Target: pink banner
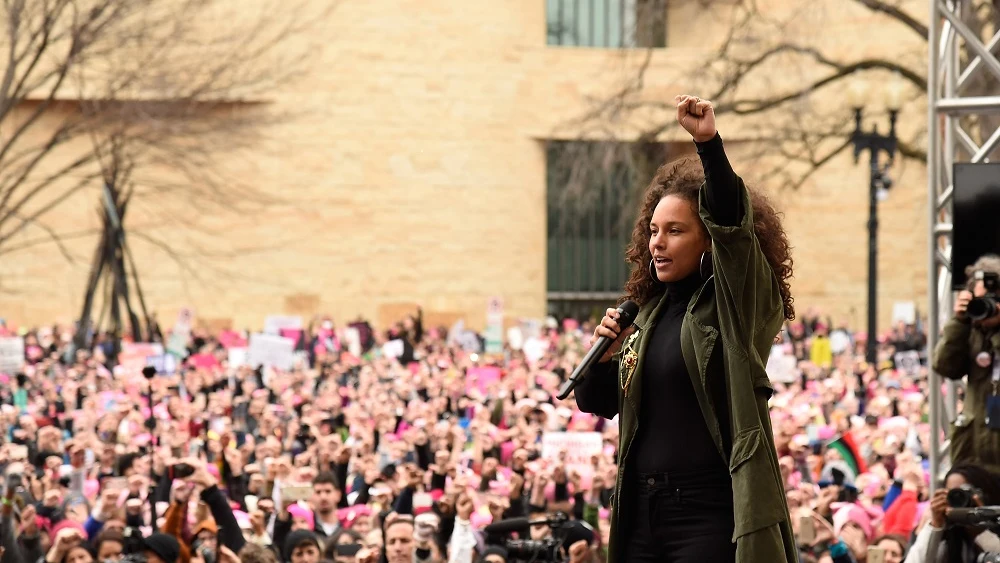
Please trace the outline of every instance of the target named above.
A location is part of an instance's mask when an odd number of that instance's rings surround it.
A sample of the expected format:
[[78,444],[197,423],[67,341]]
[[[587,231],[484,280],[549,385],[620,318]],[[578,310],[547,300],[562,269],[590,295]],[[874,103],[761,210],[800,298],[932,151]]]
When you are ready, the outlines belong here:
[[219,341],[222,346],[227,349],[232,348],[242,348],[247,346],[247,341],[238,332],[230,330],[222,332],[219,336]]
[[285,338],[289,339],[293,341],[297,344],[299,340],[302,333],[302,329],[286,328],[281,328],[279,331],[281,336]]
[[490,366],[484,367],[472,367],[467,370],[466,381],[466,388],[467,392],[476,387],[481,393],[485,394],[489,386],[501,380],[501,368]]
[[191,357],[191,362],[197,369],[214,369],[220,365],[214,355],[205,353],[200,353]]
[[119,367],[127,374],[138,374],[146,366],[149,357],[163,355],[163,349],[161,345],[148,343],[123,343],[121,352],[118,357]]

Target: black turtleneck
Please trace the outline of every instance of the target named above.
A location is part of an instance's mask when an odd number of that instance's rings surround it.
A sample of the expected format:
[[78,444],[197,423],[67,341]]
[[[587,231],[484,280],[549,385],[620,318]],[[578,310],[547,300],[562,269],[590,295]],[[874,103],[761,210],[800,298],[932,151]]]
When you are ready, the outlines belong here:
[[[639,473],[651,473],[700,470],[715,470],[724,467],[724,461],[715,447],[703,416],[681,352],[680,333],[683,318],[691,297],[702,282],[700,274],[696,273],[685,280],[668,285],[666,301],[653,328],[643,363],[641,379],[642,390],[640,407],[641,417],[634,447],[635,470]],[[728,416],[727,408],[721,408],[719,415]],[[721,420],[721,426],[728,428],[728,420]],[[710,390],[719,386],[711,385]]]

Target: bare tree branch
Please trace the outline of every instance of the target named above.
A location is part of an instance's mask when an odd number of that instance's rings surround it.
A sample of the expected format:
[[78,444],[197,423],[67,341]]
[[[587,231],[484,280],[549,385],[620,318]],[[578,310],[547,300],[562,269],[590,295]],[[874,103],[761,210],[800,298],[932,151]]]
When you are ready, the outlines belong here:
[[91,237],[100,234],[101,230],[98,228],[92,228],[62,233],[55,232],[53,229],[46,229],[47,235],[43,237],[24,239],[14,244],[8,244],[0,247],[0,255],[4,255],[13,254],[17,252],[55,243],[56,244],[65,245],[65,242],[70,240]]
[[16,215],[16,219],[22,222],[22,226],[26,226],[30,224],[44,231],[49,235],[48,240],[54,243],[66,260],[72,264],[76,264],[76,259],[65,245],[64,239],[52,228],[36,220],[35,218]]
[[929,33],[927,26],[921,23],[898,7],[889,4],[881,0],[855,0],[859,3],[876,12],[881,12],[887,15],[894,20],[909,28],[921,38],[926,39]]
[[[8,245],[15,250],[42,244],[36,239],[22,239],[26,228],[44,225],[43,218],[82,193],[98,194],[112,157],[128,163],[130,182],[122,186],[126,197],[136,196],[145,222],[154,221],[157,212],[177,223],[165,210],[177,207],[170,202],[199,202],[207,213],[225,212],[247,214],[285,200],[252,184],[229,179],[216,165],[223,153],[234,154],[257,143],[266,127],[291,116],[274,114],[259,97],[303,74],[315,46],[287,40],[327,19],[337,3],[267,0],[251,9],[220,0],[7,0],[0,4],[0,52],[8,64],[0,78],[0,255]],[[206,17],[226,19],[231,25],[205,29]],[[185,213],[182,221],[193,229],[199,228],[198,213]],[[80,138],[90,138],[90,150],[80,150]]]
[[[862,50],[862,56],[833,55],[826,45],[801,32],[804,25],[815,25],[816,5],[806,0],[795,3],[764,4],[751,0],[737,0],[733,9],[722,43],[705,59],[693,89],[715,102],[716,114],[741,116],[744,125],[738,140],[743,145],[753,145],[751,161],[767,162],[764,178],[785,188],[798,189],[811,179],[814,174],[849,149],[853,122],[852,108],[835,103],[842,98],[847,79],[864,74],[892,73],[902,78],[909,102],[902,112],[918,111],[929,81],[921,60],[928,27],[891,0],[847,0],[870,10],[874,22],[905,27],[921,38],[913,44],[913,56],[889,57]],[[575,120],[561,126],[561,130],[574,130],[576,139],[607,138],[618,140],[619,131],[630,131],[628,138],[619,140],[641,144],[656,141],[676,128],[673,101],[651,96],[645,89],[644,73],[651,69],[648,63],[636,66],[636,75],[629,75],[609,95],[593,100],[590,107]],[[631,166],[635,164],[618,143],[608,143],[604,149],[606,158],[592,154],[565,164],[568,203],[581,200],[584,186],[574,178],[589,178],[588,169],[608,170],[607,159]],[[898,157],[926,162],[925,129],[907,130],[907,137],[898,140]],[[987,30],[1000,28],[994,6],[984,0],[971,0],[977,7],[965,13],[980,20],[969,28]],[[989,79],[970,85],[970,89],[986,93],[1000,89],[999,83]],[[811,106],[812,98],[822,94],[823,107]],[[650,176],[641,173],[635,176],[640,184]],[[789,73],[801,73],[801,80],[789,79]],[[687,68],[677,68],[678,73],[687,74]],[[990,122],[982,126],[991,133]]]

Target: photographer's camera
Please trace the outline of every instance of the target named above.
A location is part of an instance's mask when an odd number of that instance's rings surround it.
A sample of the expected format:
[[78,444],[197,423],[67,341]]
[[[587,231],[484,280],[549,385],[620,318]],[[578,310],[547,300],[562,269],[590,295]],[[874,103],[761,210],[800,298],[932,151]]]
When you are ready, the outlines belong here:
[[967,314],[970,319],[974,321],[981,321],[992,317],[998,314],[998,305],[1000,305],[1000,277],[997,273],[979,270],[974,273],[976,281],[982,281],[986,292],[983,296],[974,298],[968,303]]

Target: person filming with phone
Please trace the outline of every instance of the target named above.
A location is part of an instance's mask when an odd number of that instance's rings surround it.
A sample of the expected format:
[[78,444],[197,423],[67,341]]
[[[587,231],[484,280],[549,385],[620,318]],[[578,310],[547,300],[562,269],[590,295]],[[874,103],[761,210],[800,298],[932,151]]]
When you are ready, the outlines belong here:
[[968,281],[966,289],[958,293],[955,302],[954,315],[944,326],[943,333],[934,353],[933,369],[945,378],[956,380],[968,376],[962,411],[952,423],[951,436],[951,458],[954,464],[978,464],[994,473],[1000,473],[1000,297],[1000,255],[984,255],[966,270]]
[[[689,95],[675,98],[678,122],[694,139],[701,162],[683,160],[660,167],[645,194],[626,255],[632,269],[622,310],[608,309],[591,342],[603,337],[616,342],[575,390],[579,410],[610,418],[620,415],[619,468],[612,506],[609,563],[798,562],[798,556],[781,480],[768,407],[773,390],[763,364],[784,321],[795,318],[788,280],[792,274],[790,247],[777,212],[761,193],[748,189],[732,169],[717,131],[713,103]],[[622,331],[620,312],[638,305],[633,327]]]

